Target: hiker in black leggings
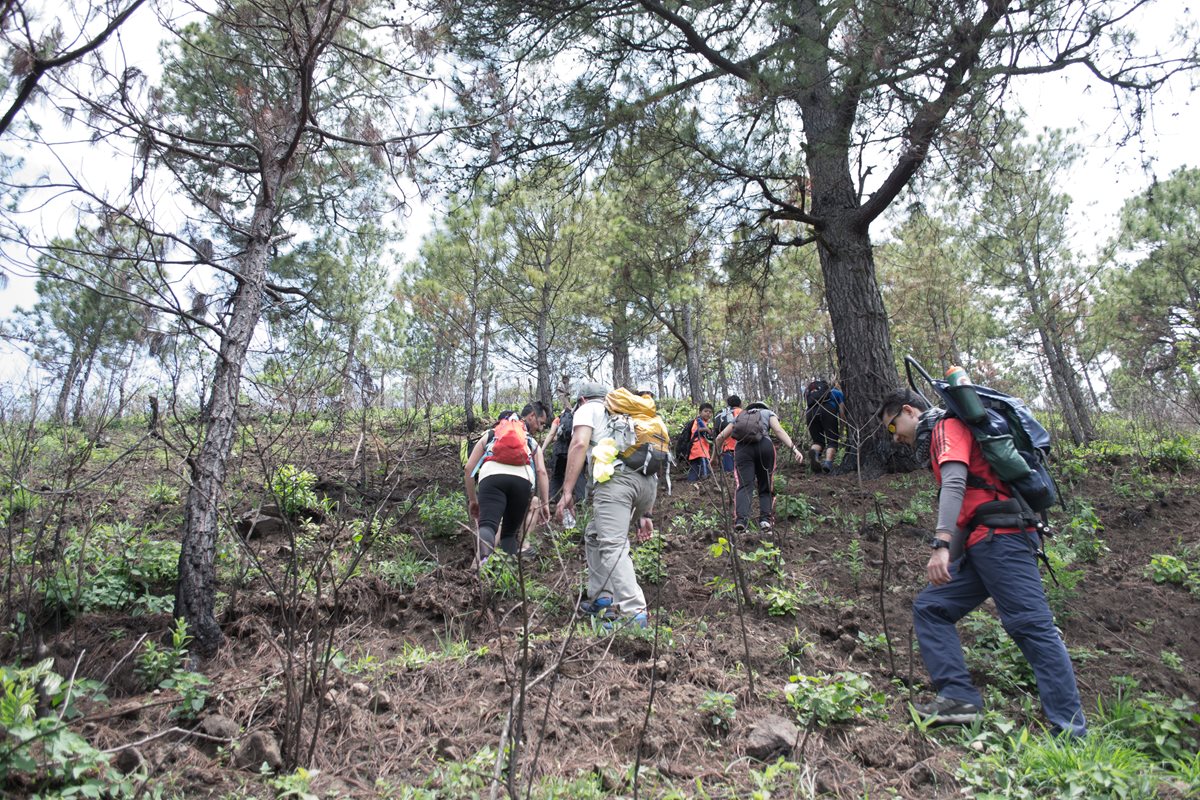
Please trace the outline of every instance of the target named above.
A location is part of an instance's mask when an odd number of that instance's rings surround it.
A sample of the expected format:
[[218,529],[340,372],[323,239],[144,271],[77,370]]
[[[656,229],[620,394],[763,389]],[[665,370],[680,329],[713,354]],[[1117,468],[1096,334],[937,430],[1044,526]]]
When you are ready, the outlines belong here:
[[[549,518],[548,477],[542,450],[532,435],[525,437],[531,463],[518,466],[485,459],[494,435],[490,430],[475,446],[464,468],[469,513],[478,523],[478,560],[485,561],[496,547],[499,533],[499,546],[504,552],[516,555],[520,550],[525,517],[536,489],[540,502],[535,523],[544,524]],[[528,405],[523,416],[527,431],[539,432],[547,414]],[[478,474],[478,486],[474,481],[477,465],[482,461]],[[500,415],[502,421],[512,412]]]
[[[756,402],[747,407],[742,415],[757,409],[765,421],[763,433],[756,441],[743,440],[738,442],[734,451],[736,488],[734,517],[735,521],[735,531],[740,532],[745,530],[749,516],[752,493],[757,489],[759,504],[759,528],[764,531],[770,530],[774,521],[774,494],[773,477],[776,464],[776,450],[770,434],[774,433],[792,452],[797,459],[801,458],[800,452],[790,437],[780,424],[777,415],[763,403]],[[735,424],[731,423],[718,435],[713,447],[713,453],[720,453],[725,441],[732,436]]]

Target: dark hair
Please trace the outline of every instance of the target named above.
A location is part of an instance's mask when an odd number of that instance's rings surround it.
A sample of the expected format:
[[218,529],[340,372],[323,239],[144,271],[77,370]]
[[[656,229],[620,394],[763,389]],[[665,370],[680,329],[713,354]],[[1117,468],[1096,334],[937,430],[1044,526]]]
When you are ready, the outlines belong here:
[[640,397],[653,399],[655,397],[655,393],[653,391],[646,389],[641,389],[636,391],[636,395]]
[[497,417],[498,422],[506,419],[510,417],[516,417],[518,413],[514,410],[506,410],[499,413]]
[[705,410],[713,410],[713,404],[705,402],[699,406],[699,410],[701,413]]
[[747,406],[745,410],[747,411],[756,409],[769,410],[769,407],[765,403],[760,401],[756,401]]
[[727,397],[726,404],[731,408],[740,408],[742,405],[742,401],[740,397],[736,394],[732,394]]
[[548,418],[552,415],[552,410],[545,405],[542,401],[538,400],[524,406],[521,411],[520,416],[523,418],[533,414],[540,417],[544,415]]
[[898,414],[904,405],[909,405],[921,411],[928,409],[929,405],[920,395],[908,388],[902,387],[894,390],[885,396],[875,414],[877,418],[881,419]]

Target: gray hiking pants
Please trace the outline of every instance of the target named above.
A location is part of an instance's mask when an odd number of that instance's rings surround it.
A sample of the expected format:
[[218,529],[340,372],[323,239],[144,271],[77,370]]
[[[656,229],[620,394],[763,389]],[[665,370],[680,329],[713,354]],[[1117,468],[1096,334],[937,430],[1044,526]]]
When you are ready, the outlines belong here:
[[588,573],[588,597],[593,600],[604,594],[612,595],[614,605],[624,616],[646,611],[645,597],[637,581],[631,556],[629,536],[630,524],[652,509],[657,491],[657,476],[638,473],[619,467],[608,481],[592,485],[593,516],[586,529],[584,539]]

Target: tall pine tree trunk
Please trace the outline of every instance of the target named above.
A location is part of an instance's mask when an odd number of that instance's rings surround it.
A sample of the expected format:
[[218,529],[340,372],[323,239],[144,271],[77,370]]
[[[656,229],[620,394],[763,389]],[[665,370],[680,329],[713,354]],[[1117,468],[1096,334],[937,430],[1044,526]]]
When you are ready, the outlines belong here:
[[483,329],[480,360],[481,411],[485,419],[490,419],[490,402],[489,389],[490,385],[489,352],[491,333],[491,307],[483,309]]
[[82,359],[80,351],[80,345],[76,343],[73,348],[66,372],[63,379],[63,383],[56,401],[54,421],[59,424],[66,423],[68,405],[82,366]]
[[283,177],[279,168],[272,169],[264,160],[264,185],[260,190],[250,228],[250,237],[240,264],[238,283],[230,303],[230,314],[221,342],[208,398],[201,417],[205,435],[199,452],[190,462],[191,486],[186,497],[174,616],[186,619],[197,653],[206,657],[213,655],[223,639],[215,616],[216,580],[215,551],[218,534],[219,504],[237,428],[237,403],[245,357],[260,316],[276,206],[276,196]]

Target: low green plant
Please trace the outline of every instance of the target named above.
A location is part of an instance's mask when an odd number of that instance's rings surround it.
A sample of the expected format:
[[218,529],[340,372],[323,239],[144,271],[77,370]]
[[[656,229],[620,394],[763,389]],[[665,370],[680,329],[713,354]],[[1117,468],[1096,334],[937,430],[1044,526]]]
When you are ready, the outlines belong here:
[[382,561],[375,563],[371,570],[387,583],[397,589],[404,591],[410,590],[415,587],[420,578],[430,573],[436,568],[436,564],[423,558],[414,550],[409,550],[399,552],[395,558]]
[[1173,671],[1182,673],[1184,670],[1184,663],[1182,657],[1175,651],[1165,650],[1160,652],[1160,659],[1164,665]]
[[274,791],[277,800],[285,800],[290,797],[299,800],[320,800],[320,796],[312,790],[312,781],[320,773],[316,770],[308,770],[303,767],[297,767],[293,773],[277,776],[269,780],[269,785]]
[[162,506],[173,506],[179,503],[181,497],[180,490],[161,478],[150,486],[147,492],[147,497],[150,503]]
[[873,691],[867,676],[852,672],[840,672],[833,674],[821,672],[815,675],[792,675],[785,690],[788,704],[803,724],[824,727],[834,724],[870,718],[886,718],[884,711],[885,693]]
[[456,538],[468,529],[468,519],[465,496],[462,492],[442,493],[434,489],[421,496],[417,502],[417,516],[427,535],[433,538],[447,539]]
[[631,555],[638,581],[653,584],[661,583],[669,576],[663,552],[665,545],[665,538],[656,531],[648,540],[636,545],[631,548]]
[[1103,730],[1093,730],[1087,737],[1077,738],[1035,733],[1024,727],[1018,732],[1004,738],[984,753],[963,763],[957,775],[974,797],[989,800],[1003,798],[1147,798],[1159,796],[1158,785],[1163,777],[1148,758],[1122,737]]
[[439,640],[439,649],[430,651],[417,643],[403,642],[401,654],[394,659],[398,665],[409,670],[417,670],[431,663],[450,661],[464,663],[470,659],[484,657],[489,651],[487,646],[472,648],[467,640]]
[[169,715],[170,717],[188,721],[196,719],[203,710],[208,700],[211,681],[203,674],[182,669],[176,669],[166,678],[159,683],[159,688],[177,691],[180,697],[179,703],[173,707]]
[[[98,704],[106,701],[101,684],[90,680],[66,680],[53,671],[53,659],[47,659],[31,667],[21,668],[0,665],[0,789],[19,791],[22,796],[67,798],[84,797],[122,800],[139,796],[143,774],[123,775],[111,764],[110,758],[70,727],[80,715],[79,705],[84,699]],[[49,712],[39,708],[39,703],[47,703]]]
[[170,646],[163,646],[152,640],[148,639],[144,642],[142,650],[136,657],[135,671],[148,691],[157,688],[183,665],[187,654],[187,644],[191,638],[187,633],[187,624],[185,618],[179,617],[172,630]]
[[295,516],[303,512],[320,509],[322,504],[314,489],[317,479],[314,474],[290,464],[283,464],[272,472],[267,482],[266,488],[276,499],[282,512],[289,516]]
[[765,588],[755,587],[755,592],[763,603],[768,614],[774,616],[785,616],[796,613],[803,605],[806,599],[811,593],[807,590],[807,586],[801,582],[794,588],[788,588],[776,585],[770,585]]
[[1200,745],[1200,715],[1194,702],[1186,698],[1169,698],[1154,692],[1138,692],[1136,680],[1114,680],[1117,695],[1107,698],[1102,697],[1097,699],[1097,712],[1091,721],[1093,729],[1101,729],[1120,735],[1138,749],[1158,762],[1165,762],[1195,753]]
[[1086,563],[1093,563],[1110,551],[1100,536],[1104,529],[1099,515],[1091,504],[1085,502],[1079,504],[1072,515],[1071,519],[1061,526],[1055,536],[1052,545],[1060,550],[1069,552],[1069,561],[1078,561]]
[[1000,620],[983,609],[978,609],[963,619],[960,625],[963,632],[971,634],[970,644],[964,644],[964,656],[969,667],[987,675],[999,684],[1009,689],[1019,689],[1026,692],[1036,691],[1036,682],[1030,666],[1018,647],[1006,633]]
[[108,610],[153,613],[169,611],[173,603],[173,590],[176,579],[180,547],[178,542],[159,538],[146,529],[139,530],[126,522],[97,525],[89,531],[70,530],[56,571],[39,581],[39,588],[48,606],[67,616],[85,612]]
[[850,540],[845,549],[837,551],[833,554],[834,560],[844,564],[848,571],[856,591],[859,587],[861,577],[865,567],[864,555],[859,540],[855,538]]
[[485,587],[489,588],[494,595],[507,600],[517,600],[522,598],[522,577],[524,581],[524,597],[528,602],[536,604],[549,611],[558,610],[562,603],[556,594],[526,571],[523,577],[516,558],[500,551],[495,551],[480,567],[480,577]]
[[1151,556],[1151,561],[1146,570],[1146,575],[1158,584],[1169,583],[1183,586],[1188,583],[1193,571],[1192,566],[1182,558],[1168,554],[1156,554]]
[[759,545],[752,551],[738,553],[740,558],[743,562],[764,567],[768,572],[780,578],[784,576],[784,561],[781,550],[774,543],[766,542]]
[[708,690],[697,707],[698,711],[704,716],[706,724],[712,729],[721,733],[728,733],[736,714],[735,696],[729,693]]
[[37,495],[22,486],[11,486],[6,489],[4,498],[0,503],[0,518],[8,519],[16,515],[27,513],[36,509],[39,504],[39,499]]

